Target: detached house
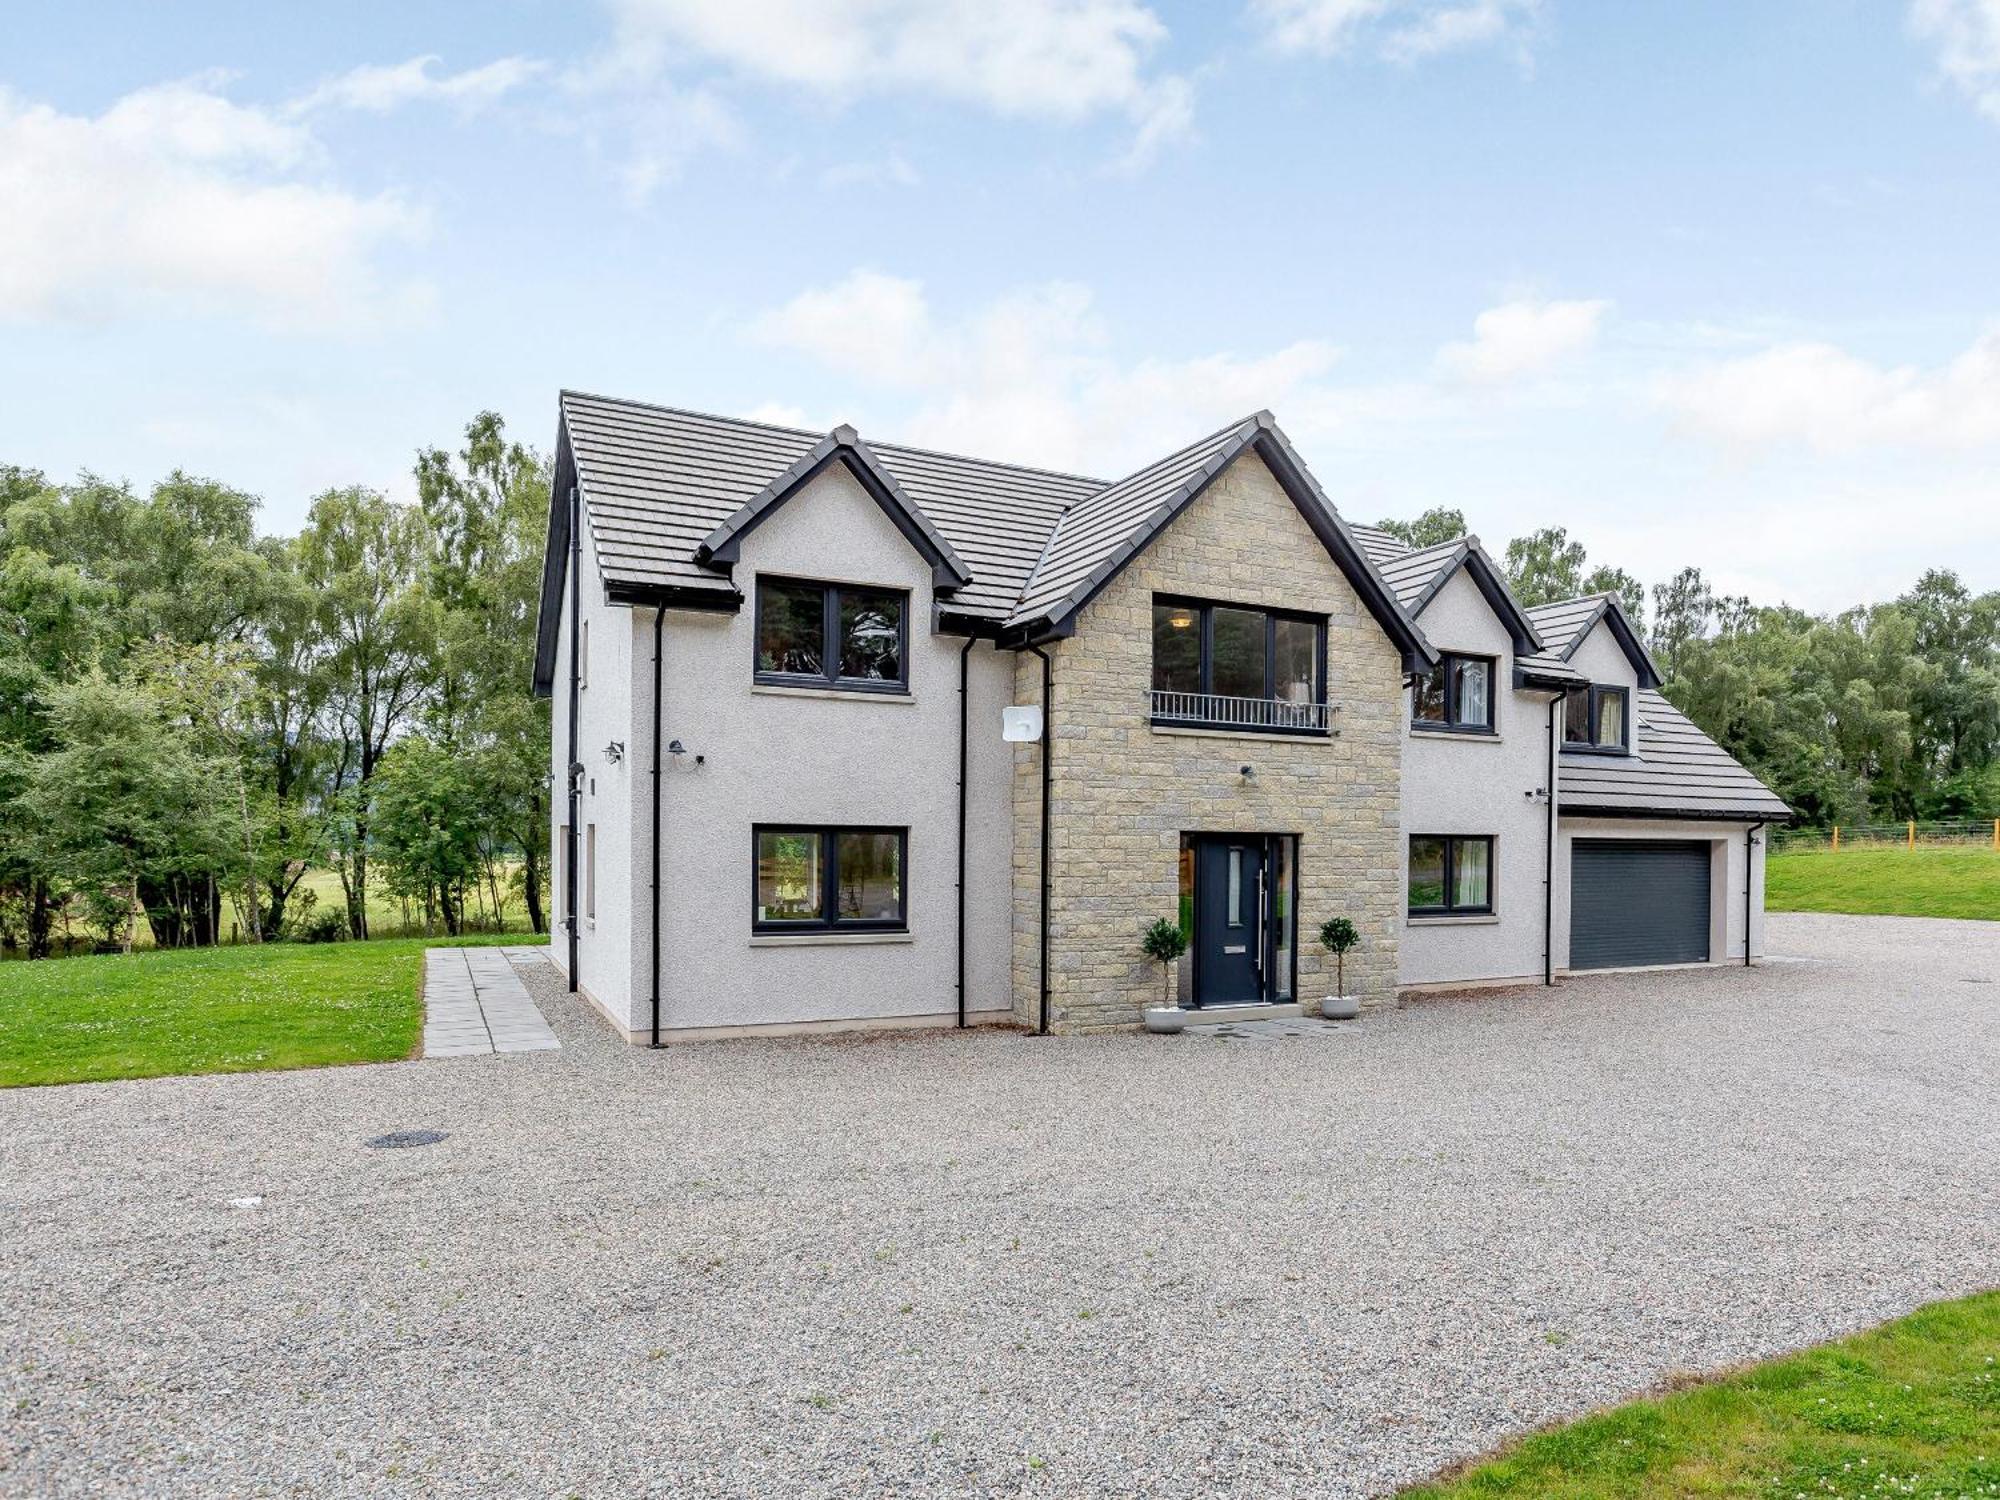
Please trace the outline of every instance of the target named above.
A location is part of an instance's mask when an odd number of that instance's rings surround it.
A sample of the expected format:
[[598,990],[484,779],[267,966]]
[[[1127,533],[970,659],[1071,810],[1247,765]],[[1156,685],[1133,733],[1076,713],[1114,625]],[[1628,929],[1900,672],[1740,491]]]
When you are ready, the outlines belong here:
[[1260,412],[1114,482],[883,444],[565,392],[561,404],[536,661],[536,690],[553,696],[558,965],[623,1035],[636,1042],[752,1031],[1003,1022],[1056,1032],[1131,1027],[1162,995],[1162,976],[1137,948],[1145,924],[1176,915],[1192,937],[1173,992],[1186,1008],[1313,1005],[1333,984],[1313,935],[1328,916],[1347,915],[1361,932],[1346,987],[1376,1006],[1410,986],[1549,977],[1580,968],[1746,961],[1761,944],[1762,827],[1788,809],[1658,695],[1658,672],[1613,598],[1522,609],[1476,540],[1419,550],[1343,520],[1269,414]]

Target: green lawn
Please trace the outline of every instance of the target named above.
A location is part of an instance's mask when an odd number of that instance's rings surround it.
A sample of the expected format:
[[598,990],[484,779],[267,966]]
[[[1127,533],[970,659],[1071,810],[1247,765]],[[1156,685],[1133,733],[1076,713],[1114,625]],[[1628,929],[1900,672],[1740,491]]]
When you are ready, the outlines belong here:
[[1927,916],[2000,920],[2000,853],[1986,848],[1920,847],[1914,850],[1875,847],[1772,855],[1767,864],[1767,907],[1771,910]]
[[439,943],[416,939],[310,945],[283,944],[0,963],[0,1087],[195,1073],[281,1069],[394,1059],[410,1055],[419,1036],[422,951]]
[[1406,1491],[1411,1500],[1472,1500],[1476,1497],[1533,1497],[1537,1500],[1590,1500],[1610,1496],[1665,1500],[1669,1497],[1924,1497],[1928,1500],[2000,1493],[2000,1291],[1929,1307],[1874,1331],[1780,1359],[1658,1399],[1640,1400],[1526,1440],[1455,1478]]

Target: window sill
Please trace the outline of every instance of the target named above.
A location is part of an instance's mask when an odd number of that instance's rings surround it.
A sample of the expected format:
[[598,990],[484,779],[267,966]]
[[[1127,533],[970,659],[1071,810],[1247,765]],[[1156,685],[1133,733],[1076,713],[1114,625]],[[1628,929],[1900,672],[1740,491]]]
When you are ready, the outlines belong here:
[[1332,731],[1316,729],[1258,729],[1241,726],[1215,727],[1194,723],[1186,724],[1154,720],[1149,722],[1153,733],[1160,735],[1236,739],[1261,742],[1280,740],[1326,741],[1335,736]]
[[753,683],[751,690],[753,694],[795,698],[815,698],[886,703],[913,704],[917,699],[906,691],[886,691],[783,685],[771,683]]
[[1627,747],[1604,747],[1575,744],[1564,744],[1561,748],[1561,754],[1566,755],[1624,758],[1630,758],[1633,752]]
[[756,947],[843,946],[889,944],[907,944],[913,941],[913,934],[907,931],[861,932],[842,932],[821,931],[805,933],[771,934],[753,934],[749,940],[749,946]]
[[1448,741],[1483,743],[1502,743],[1503,736],[1496,731],[1488,730],[1453,729],[1441,726],[1412,724],[1409,729],[1410,734],[1415,737]]
[[1413,927],[1486,925],[1498,924],[1501,919],[1498,913],[1483,913],[1459,915],[1446,914],[1423,916],[1407,916],[1406,925]]

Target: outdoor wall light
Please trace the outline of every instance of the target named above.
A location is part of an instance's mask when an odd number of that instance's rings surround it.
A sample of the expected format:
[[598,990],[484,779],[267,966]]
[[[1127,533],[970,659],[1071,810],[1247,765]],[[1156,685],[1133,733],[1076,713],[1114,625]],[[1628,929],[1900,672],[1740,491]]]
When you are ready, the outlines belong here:
[[1246,781],[1255,779],[1255,769],[1253,765],[1249,764],[1242,764],[1239,769],[1241,777]]
[[670,741],[667,748],[668,753],[674,756],[682,756],[687,752],[682,742],[677,738]]
[[612,741],[605,747],[604,754],[607,761],[612,764],[617,764],[621,762],[624,754],[624,743],[620,741]]

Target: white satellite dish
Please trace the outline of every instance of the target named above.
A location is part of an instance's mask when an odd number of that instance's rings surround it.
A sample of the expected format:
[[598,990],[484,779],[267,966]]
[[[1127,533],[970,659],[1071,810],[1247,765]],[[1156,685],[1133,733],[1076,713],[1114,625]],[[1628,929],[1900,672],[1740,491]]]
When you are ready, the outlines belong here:
[[1003,708],[1002,719],[1003,740],[1009,742],[1037,742],[1043,737],[1043,712],[1040,706],[1008,706]]

